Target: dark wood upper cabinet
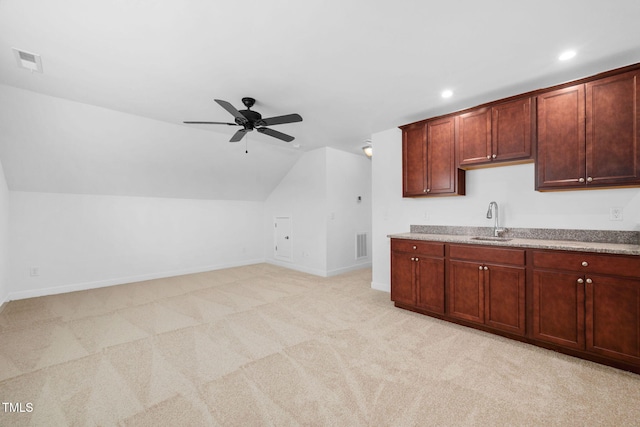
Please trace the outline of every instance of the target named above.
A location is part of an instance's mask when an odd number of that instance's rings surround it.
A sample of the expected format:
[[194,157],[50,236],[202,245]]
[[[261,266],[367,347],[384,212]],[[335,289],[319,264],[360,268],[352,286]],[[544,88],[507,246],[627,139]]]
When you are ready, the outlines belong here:
[[546,190],[614,186],[640,185],[640,88],[637,83],[640,72],[637,70],[541,94],[537,100],[538,146],[536,173],[536,190]]
[[532,149],[533,143],[532,135],[535,133],[532,129],[536,121],[532,119],[533,109],[533,98],[527,97],[494,105],[491,110],[492,114],[492,150],[491,156],[493,162],[503,162],[519,160],[533,160],[533,153]]
[[403,197],[428,196],[463,195],[465,190],[464,181],[464,171],[458,169],[456,165],[455,128],[455,117],[449,117],[442,119],[416,123],[401,127],[403,135]]
[[426,128],[425,124],[421,122],[406,126],[402,128],[403,142],[403,197],[422,196],[426,191],[427,173],[426,168],[427,164],[426,155],[427,151],[426,138]]
[[585,97],[584,84],[544,93],[537,98],[537,122],[538,132],[536,170],[536,189],[547,189],[583,186],[585,181],[585,130],[584,126],[585,118]]
[[476,109],[458,116],[458,127],[457,140],[459,156],[459,163],[460,167],[483,166],[505,162],[521,162],[532,161],[532,97],[526,97],[490,106]]
[[459,158],[460,156],[459,165],[462,166],[486,163],[491,161],[492,156],[491,113],[491,108],[481,108],[467,113],[461,114],[457,119],[457,139]]
[[595,81],[586,84],[586,180],[588,186],[640,184],[640,87],[638,83],[640,72],[636,71]]
[[464,169],[524,163],[535,161],[535,189],[541,191],[640,186],[640,63],[545,89],[537,90],[446,115],[403,126],[403,197],[465,194]]

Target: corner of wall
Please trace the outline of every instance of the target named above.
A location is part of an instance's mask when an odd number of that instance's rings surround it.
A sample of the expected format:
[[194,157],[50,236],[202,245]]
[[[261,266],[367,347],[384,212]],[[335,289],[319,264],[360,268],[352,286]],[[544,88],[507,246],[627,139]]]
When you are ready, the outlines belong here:
[[9,230],[9,192],[1,160],[0,161],[0,312],[8,298],[8,284],[9,276],[8,272],[9,264],[8,260],[9,252],[8,246],[9,242],[8,236]]

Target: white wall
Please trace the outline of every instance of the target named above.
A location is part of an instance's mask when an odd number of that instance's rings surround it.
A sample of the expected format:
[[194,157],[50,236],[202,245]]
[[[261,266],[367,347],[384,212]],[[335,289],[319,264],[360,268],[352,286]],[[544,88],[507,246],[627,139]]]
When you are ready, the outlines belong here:
[[[364,156],[325,147],[305,153],[273,192],[265,203],[265,227],[266,233],[265,252],[268,262],[322,276],[330,276],[370,265],[371,258],[357,260],[355,256],[355,233],[361,232],[371,233],[371,162]],[[275,216],[291,216],[293,227],[292,237],[293,255],[291,262],[276,260],[274,252],[274,220]],[[362,201],[358,203],[357,196],[362,196]]]
[[[386,235],[409,231],[409,225],[416,224],[478,226],[491,226],[493,222],[485,217],[489,202],[495,200],[500,206],[501,225],[508,228],[554,228],[620,230],[640,230],[640,188],[553,192],[534,192],[534,164],[528,164],[466,171],[466,197],[402,198],[402,154],[401,131],[397,128],[375,134],[372,139],[375,151],[372,174],[373,198],[373,288],[389,291],[390,262],[389,257],[390,242]],[[623,207],[623,221],[609,221],[609,207]]]
[[[365,156],[327,148],[327,209],[328,213],[327,234],[327,265],[328,275],[333,275],[350,270],[371,265],[371,161]],[[368,233],[368,258],[356,259],[356,233]],[[358,202],[358,195],[362,200]]]
[[[321,276],[326,276],[327,266],[327,244],[326,235],[327,231],[326,210],[327,198],[326,165],[327,159],[325,147],[305,153],[291,169],[270,195],[265,202],[265,219],[264,223],[265,235],[264,247],[266,261],[276,264]],[[293,256],[291,262],[275,260],[274,247],[274,220],[275,216],[289,216],[292,220],[292,240]]]
[[9,266],[8,261],[9,249],[8,251],[9,240],[8,236],[9,232],[9,193],[1,161],[0,163],[0,307],[7,299],[9,290],[8,289],[8,282],[9,278],[8,271]]
[[[9,300],[97,287],[260,262],[264,261],[263,202],[253,202],[198,200],[19,192],[10,191],[10,211],[11,225],[9,235],[10,261],[9,280]],[[39,268],[39,277],[30,276],[31,267]]]

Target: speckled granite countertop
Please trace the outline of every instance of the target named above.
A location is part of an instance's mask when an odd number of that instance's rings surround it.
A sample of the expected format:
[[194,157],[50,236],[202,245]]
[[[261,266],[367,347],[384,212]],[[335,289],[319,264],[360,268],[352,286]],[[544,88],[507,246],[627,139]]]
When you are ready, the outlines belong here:
[[493,229],[489,227],[437,226],[412,225],[408,233],[387,235],[391,238],[406,239],[495,246],[546,249],[564,250],[603,253],[631,255],[640,255],[640,232],[630,231],[586,230],[552,229],[527,229],[521,228],[507,229],[501,236],[510,240],[503,241],[475,240],[474,237],[491,237]]

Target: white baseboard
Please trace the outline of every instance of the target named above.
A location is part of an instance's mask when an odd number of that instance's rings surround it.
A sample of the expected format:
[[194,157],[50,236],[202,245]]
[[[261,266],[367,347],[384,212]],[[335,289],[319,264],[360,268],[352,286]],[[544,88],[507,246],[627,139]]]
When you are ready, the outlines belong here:
[[247,260],[239,262],[213,265],[193,268],[130,276],[114,278],[90,282],[56,286],[30,290],[10,292],[6,300],[7,301],[72,292],[130,283],[142,281],[204,272],[249,265],[264,263],[265,259],[258,259],[254,260]]
[[297,271],[322,277],[327,277],[327,272],[323,270],[301,266],[293,263],[288,262],[284,262],[272,259],[266,259],[265,261],[266,263]]
[[330,277],[362,269],[367,268],[371,268],[373,263],[369,262],[368,263],[358,264],[347,267],[345,267],[338,269],[331,270],[327,272],[327,277]]
[[361,269],[367,268],[371,268],[372,264],[370,263],[357,264],[352,266],[327,271],[319,269],[311,268],[298,265],[293,263],[287,262],[283,262],[276,260],[272,259],[268,259],[264,262],[274,265],[322,277],[330,277]]
[[389,293],[390,291],[390,285],[387,283],[371,282],[371,288],[376,290],[383,291]]

